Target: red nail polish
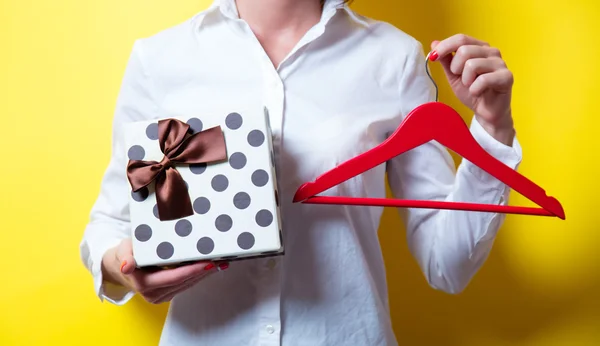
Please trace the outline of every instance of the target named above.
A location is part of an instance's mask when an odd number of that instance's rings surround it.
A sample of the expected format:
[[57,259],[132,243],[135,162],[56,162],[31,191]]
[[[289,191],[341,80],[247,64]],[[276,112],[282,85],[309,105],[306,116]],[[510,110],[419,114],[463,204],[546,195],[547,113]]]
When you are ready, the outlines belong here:
[[204,270],[208,271],[214,268],[215,268],[214,264],[210,263],[209,264],[205,266]]
[[435,50],[430,53],[430,60],[432,61],[436,61],[438,58],[439,57],[437,51],[436,52]]
[[225,270],[229,268],[229,264],[227,263],[223,263],[219,265],[219,267],[221,270]]

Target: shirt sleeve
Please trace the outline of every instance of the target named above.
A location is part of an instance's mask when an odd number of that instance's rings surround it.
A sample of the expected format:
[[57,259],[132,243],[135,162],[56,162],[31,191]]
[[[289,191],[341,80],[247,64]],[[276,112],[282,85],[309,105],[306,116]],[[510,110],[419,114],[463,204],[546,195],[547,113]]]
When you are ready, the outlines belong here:
[[[497,233],[505,217],[502,213],[478,212],[413,208],[404,208],[399,210],[406,228],[409,249],[417,261],[429,284],[434,288],[450,293],[458,293],[463,291],[488,257]],[[457,168],[448,150],[437,142],[431,141],[392,159],[387,164],[388,179],[392,192],[396,198],[407,199],[481,203],[486,204],[506,204],[508,200],[509,188],[504,184],[466,159],[462,159]],[[435,89],[425,70],[425,57],[420,43],[416,43],[415,49],[406,62],[400,78],[400,89],[403,105],[401,112],[403,117],[420,104],[435,100]],[[476,141],[491,155],[513,169],[517,169],[522,157],[521,148],[517,139],[513,141],[512,146],[508,146],[496,140],[484,130],[474,116],[470,124],[470,130]]]
[[86,227],[80,245],[80,253],[82,262],[92,275],[95,292],[101,301],[105,300],[121,306],[133,297],[134,293],[124,288],[104,281],[102,276],[101,265],[102,258],[106,251],[130,236],[129,208],[128,203],[130,190],[126,175],[126,166],[127,162],[122,133],[122,126],[128,122],[137,121],[154,117],[157,112],[157,108],[151,86],[151,82],[142,63],[142,50],[140,41],[135,41],[125,71],[118,96],[114,115],[112,133],[112,153],[110,161],[101,181],[99,194],[91,210],[89,222]]

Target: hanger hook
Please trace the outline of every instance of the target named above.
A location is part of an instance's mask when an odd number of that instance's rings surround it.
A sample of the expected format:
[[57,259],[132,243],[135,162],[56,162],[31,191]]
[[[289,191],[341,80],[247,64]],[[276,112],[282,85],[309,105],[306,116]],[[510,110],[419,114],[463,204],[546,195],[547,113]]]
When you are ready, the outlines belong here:
[[430,60],[430,58],[431,52],[429,52],[426,57],[425,65],[426,71],[427,74],[433,84],[435,88],[435,101],[438,102],[438,87],[430,73],[428,65],[428,63]]

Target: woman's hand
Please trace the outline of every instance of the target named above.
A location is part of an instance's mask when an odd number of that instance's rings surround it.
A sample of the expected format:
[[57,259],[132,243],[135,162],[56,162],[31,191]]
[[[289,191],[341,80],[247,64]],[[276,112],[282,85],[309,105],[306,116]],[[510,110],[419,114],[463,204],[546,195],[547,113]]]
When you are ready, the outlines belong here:
[[[136,268],[136,264],[133,255],[131,241],[129,238],[121,242],[118,246],[106,252],[103,258],[102,265],[103,275],[106,280],[123,286],[138,293],[147,301],[156,304],[167,302],[171,300],[177,294],[190,288],[213,272],[217,271],[217,266],[209,262],[199,262],[178,267],[171,269],[158,269],[152,270]],[[220,263],[218,269],[223,270],[228,268],[228,263]]]
[[487,132],[499,141],[507,145],[511,146],[515,134],[511,111],[511,97],[513,82],[513,75],[502,58],[499,49],[490,46],[484,42],[462,34],[458,34],[441,41],[434,41],[431,45],[432,51],[430,57],[431,61],[439,61],[443,67],[448,80],[453,91],[460,101],[475,113],[476,118]]

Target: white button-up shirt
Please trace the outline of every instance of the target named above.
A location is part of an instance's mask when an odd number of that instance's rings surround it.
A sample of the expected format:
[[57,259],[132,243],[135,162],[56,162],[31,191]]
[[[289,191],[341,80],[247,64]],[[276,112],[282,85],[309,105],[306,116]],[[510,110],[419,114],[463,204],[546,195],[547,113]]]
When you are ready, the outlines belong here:
[[[172,300],[161,338],[161,345],[278,346],[319,346],[396,345],[389,314],[385,270],[377,235],[382,207],[295,204],[291,202],[298,187],[339,164],[383,142],[414,107],[435,99],[434,87],[426,74],[423,48],[418,41],[393,26],[358,15],[338,0],[326,0],[321,21],[311,29],[276,69],[245,22],[239,18],[234,0],[222,0],[181,24],[135,42],[120,91],[114,121],[113,153],[81,244],[82,260],[93,276],[97,296],[120,306],[135,294],[103,281],[100,262],[105,251],[130,235],[127,180],[125,174],[126,160],[121,128],[125,122],[230,110],[238,105],[266,108],[270,114],[282,208],[285,256],[233,262],[227,271],[215,273]],[[386,174],[395,198],[458,201],[498,204],[507,203],[508,187],[464,159],[456,169],[447,149],[431,141],[326,191],[324,195],[386,198]],[[493,213],[404,208],[399,210],[406,227],[408,245],[431,287],[455,294],[463,290],[487,257],[504,216]],[[499,143],[472,118],[470,128],[475,139],[496,158],[516,169],[522,157],[516,138],[511,147]]]

